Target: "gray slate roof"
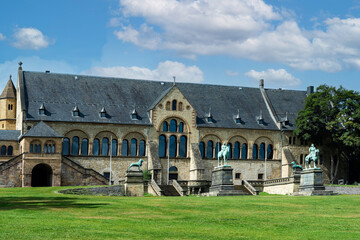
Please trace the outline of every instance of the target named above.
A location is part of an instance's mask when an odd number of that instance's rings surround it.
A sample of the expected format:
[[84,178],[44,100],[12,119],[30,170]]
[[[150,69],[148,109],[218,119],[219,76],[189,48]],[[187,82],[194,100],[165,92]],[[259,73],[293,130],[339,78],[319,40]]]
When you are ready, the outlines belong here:
[[[168,82],[98,77],[64,74],[44,73],[23,71],[27,119],[32,120],[103,123],[131,124],[150,125],[148,110],[155,106],[158,101],[168,93],[173,86],[173,82]],[[195,109],[197,113],[197,126],[202,127],[263,129],[278,129],[270,116],[259,89],[255,88],[186,83],[176,83],[176,85]],[[299,106],[294,103],[287,105],[283,105],[277,102],[283,99],[276,94],[272,94],[271,101],[274,107],[279,107],[279,115],[289,106],[288,112],[295,112],[302,107],[302,100]],[[265,124],[263,125],[258,124],[256,119],[261,110]],[[208,123],[205,117],[210,108],[214,123]],[[76,105],[80,111],[80,117],[74,117],[71,112]],[[45,116],[39,115],[39,108],[43,103],[47,112]],[[236,124],[234,119],[238,112],[239,108],[242,124]],[[285,99],[291,96],[295,91],[282,90]],[[106,108],[107,118],[101,118],[99,113],[104,106]],[[131,112],[136,109],[138,116],[137,120],[131,120]],[[300,96],[306,96],[301,92]]]
[[8,141],[17,141],[21,133],[21,131],[19,130],[0,130],[0,142],[1,140]]
[[295,120],[299,111],[303,109],[305,105],[306,91],[283,90],[277,89],[265,89],[266,93],[269,98],[275,112],[275,116],[279,122],[285,118],[287,113],[289,124],[290,125],[284,126],[284,129],[291,130],[295,130]]
[[47,137],[58,138],[62,138],[63,136],[61,135],[42,121],[41,121],[35,125],[27,132],[23,135],[21,136],[24,137]]

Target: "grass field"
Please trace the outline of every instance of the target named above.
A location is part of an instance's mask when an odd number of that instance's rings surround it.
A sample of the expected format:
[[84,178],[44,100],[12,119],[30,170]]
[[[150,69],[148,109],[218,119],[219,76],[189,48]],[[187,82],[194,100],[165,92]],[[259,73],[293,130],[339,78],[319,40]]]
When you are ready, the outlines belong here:
[[81,196],[57,194],[53,192],[61,188],[9,188],[0,190],[0,239],[25,239],[29,240],[46,239],[340,239],[360,239],[360,196],[299,197],[267,195],[256,196],[222,197],[139,197],[135,198],[125,197]]

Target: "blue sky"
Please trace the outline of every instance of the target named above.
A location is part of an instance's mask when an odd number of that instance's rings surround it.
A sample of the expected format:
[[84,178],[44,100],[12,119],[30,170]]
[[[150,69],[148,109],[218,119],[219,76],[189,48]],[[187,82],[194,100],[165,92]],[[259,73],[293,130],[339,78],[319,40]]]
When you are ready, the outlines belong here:
[[310,85],[318,86],[324,84],[344,87],[360,91],[360,0],[300,0],[196,0],[61,0],[56,1],[40,0],[29,1],[21,0],[13,1],[5,0],[0,2],[0,92],[11,74],[16,83],[18,62],[23,61],[23,70],[55,72],[172,81],[172,77],[176,76],[177,81],[256,87],[260,78],[265,79],[265,87],[304,90]]

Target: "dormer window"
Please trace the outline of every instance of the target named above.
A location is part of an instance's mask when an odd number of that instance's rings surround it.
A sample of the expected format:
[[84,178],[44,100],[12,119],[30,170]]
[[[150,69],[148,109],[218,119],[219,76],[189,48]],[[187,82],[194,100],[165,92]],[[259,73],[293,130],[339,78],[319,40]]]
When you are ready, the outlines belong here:
[[289,125],[288,113],[286,111],[286,116],[284,120],[283,121],[284,125],[287,126]]
[[213,117],[210,111],[208,111],[210,112],[205,115],[207,116],[205,116],[208,123],[212,123],[213,121]]
[[46,115],[46,110],[44,104],[41,104],[40,108],[39,109],[39,115],[44,116]]
[[133,120],[137,120],[138,118],[138,116],[135,108],[131,113],[131,119]]
[[102,118],[106,118],[106,112],[105,107],[103,107],[100,112],[100,117]]
[[73,112],[73,116],[75,117],[79,117],[80,115],[79,108],[76,106],[75,106],[72,111]]
[[238,112],[236,116],[235,115],[235,120],[236,124],[241,124],[241,118],[239,113],[239,109],[238,108]]
[[263,114],[262,116],[262,112],[260,109],[260,114],[257,118],[258,124],[263,125],[264,123]]

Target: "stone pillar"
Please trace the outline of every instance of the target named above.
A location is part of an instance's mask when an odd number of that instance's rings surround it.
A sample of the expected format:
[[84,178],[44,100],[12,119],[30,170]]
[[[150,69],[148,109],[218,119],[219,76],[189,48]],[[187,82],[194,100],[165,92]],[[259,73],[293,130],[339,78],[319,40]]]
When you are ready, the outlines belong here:
[[299,192],[304,191],[308,191],[325,190],[325,188],[323,184],[323,180],[322,175],[323,171],[320,169],[306,169],[301,172],[300,183]]
[[227,190],[234,190],[233,179],[233,173],[232,175],[233,169],[230,167],[232,166],[222,166],[218,167],[214,167],[216,168],[212,171],[212,183],[210,188],[210,192],[216,191]]
[[127,172],[126,170],[125,183],[125,195],[128,196],[144,196],[144,184],[142,171],[140,171],[128,170]]

